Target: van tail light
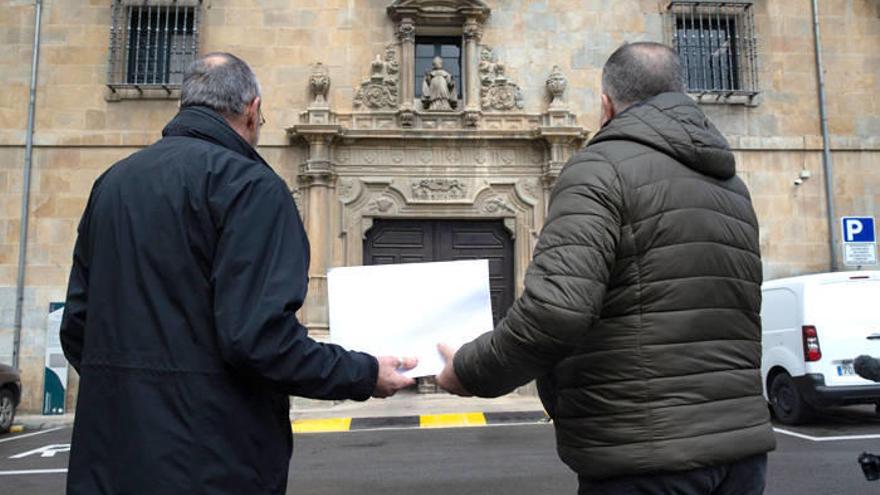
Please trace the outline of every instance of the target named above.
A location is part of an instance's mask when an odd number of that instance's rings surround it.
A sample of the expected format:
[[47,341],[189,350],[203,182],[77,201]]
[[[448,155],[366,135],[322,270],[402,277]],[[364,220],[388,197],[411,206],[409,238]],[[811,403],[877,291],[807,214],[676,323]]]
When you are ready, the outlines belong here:
[[810,325],[802,327],[804,354],[805,361],[810,362],[819,361],[822,356],[817,331],[815,326]]

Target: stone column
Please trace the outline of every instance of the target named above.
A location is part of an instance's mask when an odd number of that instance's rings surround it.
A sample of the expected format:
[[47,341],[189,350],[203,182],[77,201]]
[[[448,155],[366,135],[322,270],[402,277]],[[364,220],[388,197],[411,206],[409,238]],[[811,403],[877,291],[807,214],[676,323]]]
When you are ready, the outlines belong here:
[[542,173],[542,179],[544,186],[544,213],[546,214],[548,210],[551,193],[561,172],[567,161],[574,152],[582,143],[585,137],[579,129],[557,129],[553,131],[542,129],[541,133],[548,144],[549,150],[548,160],[544,163]]
[[[475,18],[468,18],[464,25],[463,31],[465,44],[464,51],[465,58],[464,69],[466,78],[465,83],[465,109],[468,113],[480,111],[480,90],[479,67],[479,44],[482,34],[482,27]],[[466,119],[470,122],[470,118]]]
[[398,36],[401,46],[401,60],[400,75],[401,85],[400,90],[402,102],[401,103],[401,109],[406,112],[412,112],[415,98],[414,74],[415,48],[415,27],[413,19],[405,16],[400,22],[398,26]]
[[332,258],[333,240],[331,226],[334,203],[332,199],[334,195],[336,176],[330,156],[330,146],[337,134],[328,128],[317,132],[304,135],[309,145],[309,158],[302,166],[298,179],[302,193],[305,198],[306,211],[304,212],[305,226],[311,245],[311,260],[309,272],[309,291],[307,300],[302,312],[302,322],[310,331],[313,337],[323,339],[329,336],[329,322],[328,299],[326,279],[329,263]]

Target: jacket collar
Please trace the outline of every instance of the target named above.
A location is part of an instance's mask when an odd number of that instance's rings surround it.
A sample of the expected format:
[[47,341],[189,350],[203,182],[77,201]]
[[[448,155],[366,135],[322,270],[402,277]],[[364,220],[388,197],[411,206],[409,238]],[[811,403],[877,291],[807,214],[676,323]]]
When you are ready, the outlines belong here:
[[216,144],[246,157],[264,164],[269,165],[251,145],[242,138],[226,121],[219,113],[207,107],[201,106],[188,106],[180,109],[178,113],[165,127],[162,132],[163,137],[179,136],[190,137],[207,141]]

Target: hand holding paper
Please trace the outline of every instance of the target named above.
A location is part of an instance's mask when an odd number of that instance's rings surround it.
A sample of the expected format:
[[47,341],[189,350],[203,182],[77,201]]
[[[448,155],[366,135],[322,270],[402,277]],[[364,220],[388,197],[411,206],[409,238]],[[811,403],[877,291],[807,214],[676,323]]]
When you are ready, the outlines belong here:
[[493,328],[489,282],[489,266],[487,260],[424,263],[337,268],[330,271],[328,278],[331,341],[348,349],[367,352],[376,356],[413,356],[419,359],[416,368],[405,371],[404,375],[413,378],[440,374],[446,364],[437,349],[437,342],[444,342],[455,348]]
[[397,391],[415,384],[415,379],[404,376],[399,372],[413,369],[418,363],[417,358],[402,358],[387,356],[382,356],[377,358],[379,366],[376,388],[371,396],[375,398],[386,398],[394,395]]
[[445,359],[446,364],[442,372],[436,378],[438,386],[443,389],[452,394],[465,397],[473,396],[466,390],[459,380],[455,372],[453,364],[454,358],[456,352],[453,348],[446,344],[438,344],[438,350]]

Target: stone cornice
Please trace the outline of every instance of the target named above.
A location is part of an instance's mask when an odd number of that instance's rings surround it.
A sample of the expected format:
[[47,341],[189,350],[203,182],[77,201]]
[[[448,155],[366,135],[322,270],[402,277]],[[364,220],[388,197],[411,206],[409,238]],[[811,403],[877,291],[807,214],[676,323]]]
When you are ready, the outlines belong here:
[[397,0],[387,8],[388,15],[396,22],[407,18],[412,19],[418,23],[427,23],[435,25],[450,24],[460,24],[465,20],[471,18],[483,24],[490,14],[491,10],[486,3],[479,0]]
[[408,139],[431,140],[546,140],[550,142],[554,140],[577,144],[587,138],[589,131],[576,125],[574,116],[568,113],[551,112],[544,114],[510,113],[495,113],[489,112],[482,114],[479,127],[469,127],[463,123],[467,113],[412,112],[415,116],[415,126],[406,126],[399,124],[399,112],[368,112],[344,114],[330,113],[330,124],[315,124],[301,123],[286,129],[290,140],[331,139],[336,137],[348,140],[397,140]]

